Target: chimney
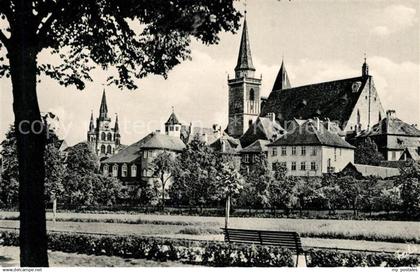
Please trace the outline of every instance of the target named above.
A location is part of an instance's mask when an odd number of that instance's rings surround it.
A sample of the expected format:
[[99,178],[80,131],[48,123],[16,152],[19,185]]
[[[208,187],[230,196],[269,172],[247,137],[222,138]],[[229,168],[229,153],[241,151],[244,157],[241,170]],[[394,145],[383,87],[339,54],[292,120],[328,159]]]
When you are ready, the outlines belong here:
[[275,121],[275,113],[271,112],[269,113],[267,113],[267,117],[273,122]]
[[386,115],[387,115],[387,119],[392,119],[396,118],[396,111],[394,110],[387,110]]

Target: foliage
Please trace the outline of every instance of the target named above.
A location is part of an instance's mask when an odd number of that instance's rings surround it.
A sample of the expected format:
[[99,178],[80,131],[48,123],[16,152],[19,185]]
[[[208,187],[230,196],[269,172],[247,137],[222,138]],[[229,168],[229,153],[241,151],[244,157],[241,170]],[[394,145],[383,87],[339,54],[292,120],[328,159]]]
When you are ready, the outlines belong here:
[[9,130],[6,134],[6,138],[1,144],[2,149],[0,153],[2,161],[2,168],[0,180],[0,204],[8,207],[12,207],[16,205],[18,201],[19,177],[18,163],[17,154],[17,147],[16,143],[15,130],[12,125]]
[[355,146],[356,146],[355,152],[354,155],[354,161],[356,164],[373,165],[379,165],[382,160],[384,160],[384,159],[383,155],[379,152],[378,153],[378,148],[376,144],[371,138],[367,137],[362,140],[357,142]]
[[[293,266],[293,257],[290,251],[281,249],[276,247],[239,244],[227,244],[223,242],[209,242],[168,238],[159,238],[136,236],[108,236],[68,233],[49,233],[48,238],[49,249],[57,251],[96,255],[118,256],[126,258],[151,259],[163,262],[170,260],[209,266],[270,266],[274,267]],[[420,259],[417,255],[359,252],[330,250],[326,249],[318,250],[311,249],[307,253],[307,267],[348,267],[363,266],[376,267],[380,266],[393,267],[417,267],[420,263]],[[16,246],[19,242],[18,233],[14,232],[2,231],[0,235],[0,246]]]
[[239,195],[243,187],[244,180],[241,174],[240,174],[233,161],[223,157],[221,157],[218,162],[217,166],[215,188],[215,195],[217,199],[221,200],[225,199],[229,196],[230,197],[235,197]]
[[420,166],[417,162],[413,161],[408,161],[408,163],[401,169],[401,173],[400,177],[396,180],[397,185],[399,185],[400,189],[400,195],[402,202],[402,207],[406,214],[410,215],[414,215],[420,212]]
[[175,159],[175,154],[165,151],[163,151],[156,156],[153,160],[151,164],[150,170],[152,171],[152,176],[158,180],[158,184],[155,185],[155,189],[157,193],[160,193],[161,197],[161,203],[163,209],[165,205],[165,194],[167,189],[166,185],[171,178],[173,178],[173,174],[178,167],[176,157]]
[[384,253],[377,253],[355,252],[350,251],[344,252],[333,250],[310,250],[308,253],[309,258],[308,267],[376,267],[380,266],[393,267],[417,267],[420,263],[420,258],[416,255],[404,255]]
[[76,206],[107,205],[111,205],[116,203],[118,197],[125,198],[122,194],[124,189],[120,182],[115,177],[105,177],[98,173],[98,160],[96,156],[92,151],[90,147],[87,143],[80,143],[70,148],[68,148],[66,162],[66,174],[63,180],[63,186],[66,193],[63,197],[63,201],[65,205]]
[[45,190],[46,196],[49,201],[52,201],[57,199],[61,199],[64,191],[63,183],[63,179],[65,175],[65,169],[63,161],[63,157],[59,150],[54,144],[55,143],[51,143],[46,146],[44,158],[45,162]]
[[212,189],[214,188],[216,168],[216,155],[211,148],[202,141],[195,137],[186,147],[177,158],[177,163],[178,167],[174,174],[174,181],[170,189],[169,193],[173,202],[176,204],[190,205],[192,207],[201,207],[209,204],[213,202],[212,194],[213,196]]

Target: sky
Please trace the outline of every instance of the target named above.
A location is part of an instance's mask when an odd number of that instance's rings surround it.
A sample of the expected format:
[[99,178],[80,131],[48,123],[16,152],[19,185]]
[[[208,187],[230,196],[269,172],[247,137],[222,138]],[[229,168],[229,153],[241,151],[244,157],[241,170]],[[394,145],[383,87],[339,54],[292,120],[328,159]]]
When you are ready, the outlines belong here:
[[[323,1],[247,0],[247,21],[253,60],[257,75],[263,78],[262,95],[268,96],[283,57],[292,86],[297,86],[359,76],[365,52],[369,67],[384,108],[396,110],[397,117],[410,124],[420,123],[420,2],[416,0],[398,1],[383,0],[357,1]],[[105,87],[110,115],[115,120],[115,112],[119,115],[122,144],[131,144],[152,131],[162,129],[174,106],[175,113],[183,123],[209,127],[213,124],[218,124],[225,128],[228,120],[228,95],[227,76],[233,76],[239,49],[241,29],[237,34],[221,33],[219,44],[208,47],[196,41],[191,44],[192,60],[183,62],[172,70],[166,80],[158,76],[150,76],[137,82],[140,89],[134,91],[122,90],[112,87]],[[107,72],[98,70],[93,74],[94,82],[88,83],[84,92],[71,87],[64,87],[50,79],[41,77],[38,86],[38,95],[41,111],[55,113],[60,119],[61,133],[70,146],[85,140],[91,112],[97,117]],[[2,78],[0,82],[0,142],[13,121],[11,84],[9,78]],[[244,2],[236,2],[238,10],[244,11]],[[43,62],[50,57],[42,52],[39,57]]]

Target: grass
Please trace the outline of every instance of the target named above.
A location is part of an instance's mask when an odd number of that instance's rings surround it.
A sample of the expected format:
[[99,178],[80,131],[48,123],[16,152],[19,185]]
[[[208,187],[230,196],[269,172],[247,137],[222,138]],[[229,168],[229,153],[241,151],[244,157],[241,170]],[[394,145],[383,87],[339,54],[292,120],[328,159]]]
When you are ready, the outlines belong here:
[[[230,222],[230,227],[236,228],[261,229],[291,231],[299,232],[302,237],[362,240],[420,244],[420,223],[407,221],[342,220],[316,219],[289,219],[267,218],[243,218],[231,217]],[[223,227],[224,217],[209,217],[187,216],[142,214],[96,214],[58,213],[57,218],[57,223],[48,222],[49,229],[59,230],[93,232],[134,234],[145,235],[173,235],[180,234],[200,236],[220,234],[220,228]],[[18,227],[17,221],[1,221],[1,225],[13,227]],[[16,213],[1,212],[0,216],[10,218],[17,217]],[[51,213],[46,216],[51,219]]]

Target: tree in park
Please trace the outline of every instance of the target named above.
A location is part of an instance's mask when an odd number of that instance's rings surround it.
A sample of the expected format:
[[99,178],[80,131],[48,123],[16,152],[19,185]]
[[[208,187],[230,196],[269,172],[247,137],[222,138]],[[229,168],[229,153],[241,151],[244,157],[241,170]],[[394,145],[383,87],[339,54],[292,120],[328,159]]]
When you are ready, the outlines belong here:
[[11,126],[9,131],[6,134],[6,139],[1,143],[2,149],[0,153],[2,160],[2,169],[0,183],[0,204],[6,207],[12,207],[17,205],[18,199],[18,186],[19,174],[17,154],[16,143],[15,131],[13,126]]
[[189,205],[191,207],[200,207],[201,212],[203,207],[213,201],[213,191],[216,173],[216,165],[217,159],[216,155],[212,149],[197,137],[195,137],[186,147],[177,158],[177,167],[174,173],[174,181],[169,191],[172,201],[173,201],[179,204]]
[[157,184],[155,185],[156,191],[160,192],[162,209],[163,210],[165,206],[165,202],[167,187],[168,182],[173,178],[174,174],[173,174],[177,168],[177,161],[174,153],[166,152],[168,151],[164,151],[160,153],[154,158],[150,168],[152,172],[152,176],[157,179]]
[[[179,0],[170,1],[162,0],[151,1],[137,0],[118,1],[114,0],[26,0],[0,0],[0,15],[7,27],[7,31],[0,31],[1,46],[7,53],[8,62],[2,57],[0,74],[11,78],[14,103],[15,125],[17,129],[17,137],[19,172],[19,193],[21,266],[48,266],[44,195],[44,157],[45,141],[36,90],[38,74],[43,74],[57,80],[59,84],[66,86],[73,85],[80,89],[85,88],[85,82],[91,80],[90,73],[93,67],[114,68],[116,76],[109,76],[109,83],[132,89],[136,88],[135,79],[142,78],[151,73],[166,76],[169,70],[189,57],[190,51],[188,47],[192,36],[206,44],[218,43],[218,34],[222,31],[234,31],[238,29],[239,14],[233,6],[233,0],[222,0],[218,1],[202,0],[193,1]],[[41,51],[57,55],[63,63],[57,65],[39,62],[38,56]]]
[[354,157],[354,162],[358,164],[373,165],[379,165],[382,160],[384,160],[384,159],[383,155],[379,152],[378,153],[378,148],[376,144],[372,139],[368,137],[356,143],[356,147]]
[[351,176],[345,176],[337,178],[337,183],[342,193],[343,199],[349,207],[351,207],[353,210],[354,215],[357,216],[361,202],[363,191],[362,182],[358,180]]
[[405,214],[409,216],[414,216],[420,214],[420,165],[416,161],[410,160],[400,169],[401,173],[396,181],[396,185],[400,188],[400,195],[402,203],[401,203]]
[[225,211],[226,215],[225,224],[226,229],[228,227],[229,219],[230,212],[231,198],[239,195],[243,187],[244,180],[241,174],[240,174],[233,161],[226,157],[220,157],[217,166],[216,179],[215,188],[216,197],[220,200],[225,200],[226,205],[226,209]]

